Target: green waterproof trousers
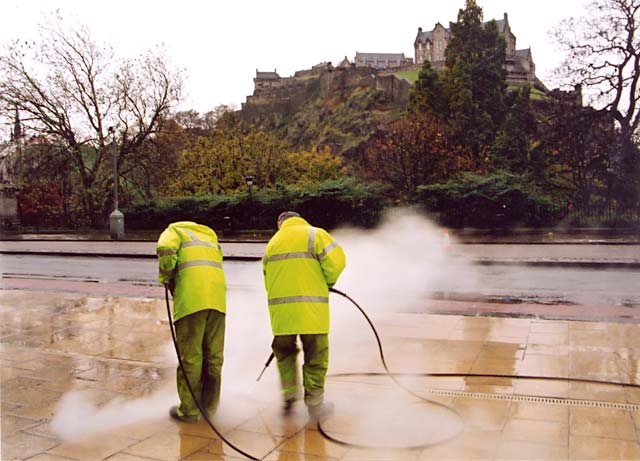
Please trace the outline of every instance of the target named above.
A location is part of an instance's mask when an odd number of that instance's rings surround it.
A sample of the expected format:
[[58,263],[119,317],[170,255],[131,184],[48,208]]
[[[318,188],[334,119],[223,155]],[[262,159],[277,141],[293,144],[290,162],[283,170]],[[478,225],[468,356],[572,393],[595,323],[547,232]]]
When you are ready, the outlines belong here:
[[[328,368],[329,354],[328,334],[300,334],[304,355],[303,374],[304,400],[307,407],[314,407],[323,404],[325,380]],[[298,347],[296,343],[297,335],[279,335],[274,337],[272,344],[272,350],[276,358],[285,400],[296,400],[298,382],[297,361]]]
[[[223,360],[226,315],[214,309],[207,309],[185,316],[176,322],[175,326],[178,349],[190,384],[202,407],[211,415],[215,412],[219,403],[221,387],[221,375]],[[200,412],[189,390],[182,371],[178,365],[177,376],[177,389],[180,402],[178,409],[178,415],[195,419],[199,416]]]

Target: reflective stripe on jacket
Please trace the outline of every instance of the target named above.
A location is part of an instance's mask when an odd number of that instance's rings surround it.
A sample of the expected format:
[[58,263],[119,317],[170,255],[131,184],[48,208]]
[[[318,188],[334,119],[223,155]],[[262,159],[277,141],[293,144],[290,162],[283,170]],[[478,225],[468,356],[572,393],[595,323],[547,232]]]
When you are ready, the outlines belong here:
[[213,309],[226,313],[226,284],[222,265],[223,257],[216,233],[209,227],[192,222],[184,221],[170,224],[161,234],[157,243],[157,253],[159,261],[159,282],[163,284],[174,279],[175,287],[173,291],[174,305],[174,322],[185,316],[204,309]]
[[263,260],[263,268],[273,335],[304,334],[323,334],[329,332],[329,296],[328,287],[334,285],[345,266],[346,260],[343,250],[325,230],[311,226],[304,218],[294,217],[285,220],[280,229],[268,243]]

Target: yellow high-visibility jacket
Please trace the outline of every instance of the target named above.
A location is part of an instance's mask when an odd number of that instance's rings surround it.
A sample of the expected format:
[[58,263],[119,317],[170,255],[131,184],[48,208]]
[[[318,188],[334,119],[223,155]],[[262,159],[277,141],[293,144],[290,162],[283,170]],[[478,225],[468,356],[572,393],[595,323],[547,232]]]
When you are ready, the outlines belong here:
[[328,288],[335,284],[346,263],[345,255],[342,249],[324,229],[313,227],[301,217],[291,217],[284,221],[280,229],[269,241],[262,261],[273,335],[306,334],[324,334],[329,332],[329,295]]
[[174,299],[174,322],[187,315],[206,309],[214,309],[226,314],[226,283],[222,265],[223,257],[216,233],[209,227],[192,222],[184,221],[170,224],[161,234],[157,243],[157,253],[159,260],[159,272],[158,279],[161,284],[173,281],[175,287],[173,291]]

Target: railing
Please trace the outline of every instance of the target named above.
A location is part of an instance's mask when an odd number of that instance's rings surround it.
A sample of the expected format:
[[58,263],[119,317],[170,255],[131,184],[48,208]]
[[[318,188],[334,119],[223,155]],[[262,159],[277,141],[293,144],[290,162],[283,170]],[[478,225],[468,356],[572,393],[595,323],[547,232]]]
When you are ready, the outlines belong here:
[[468,227],[492,228],[513,227],[550,227],[563,226],[577,228],[607,227],[612,228],[640,228],[640,206],[625,208],[615,205],[590,206],[584,209],[565,204],[556,204],[554,205],[540,205],[523,208],[511,208],[507,206],[484,206],[480,209],[472,209],[465,207],[451,208],[435,213],[435,217],[442,224],[457,228]]
[[604,206],[594,206],[583,209],[578,209],[570,206],[564,207],[565,211],[563,215],[560,207],[558,207],[558,215],[563,216],[563,220],[567,220],[570,222],[598,223],[607,225],[634,224],[640,224],[640,206],[629,208],[625,208],[615,205],[606,205]]

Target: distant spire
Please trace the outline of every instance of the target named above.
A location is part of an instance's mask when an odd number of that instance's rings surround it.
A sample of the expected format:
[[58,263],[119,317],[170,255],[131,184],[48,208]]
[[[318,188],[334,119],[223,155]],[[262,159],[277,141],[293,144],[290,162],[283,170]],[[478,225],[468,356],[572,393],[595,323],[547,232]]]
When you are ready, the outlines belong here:
[[22,137],[22,131],[21,124],[19,116],[19,113],[17,108],[15,108],[14,128],[11,134],[11,141],[17,141],[21,139]]

